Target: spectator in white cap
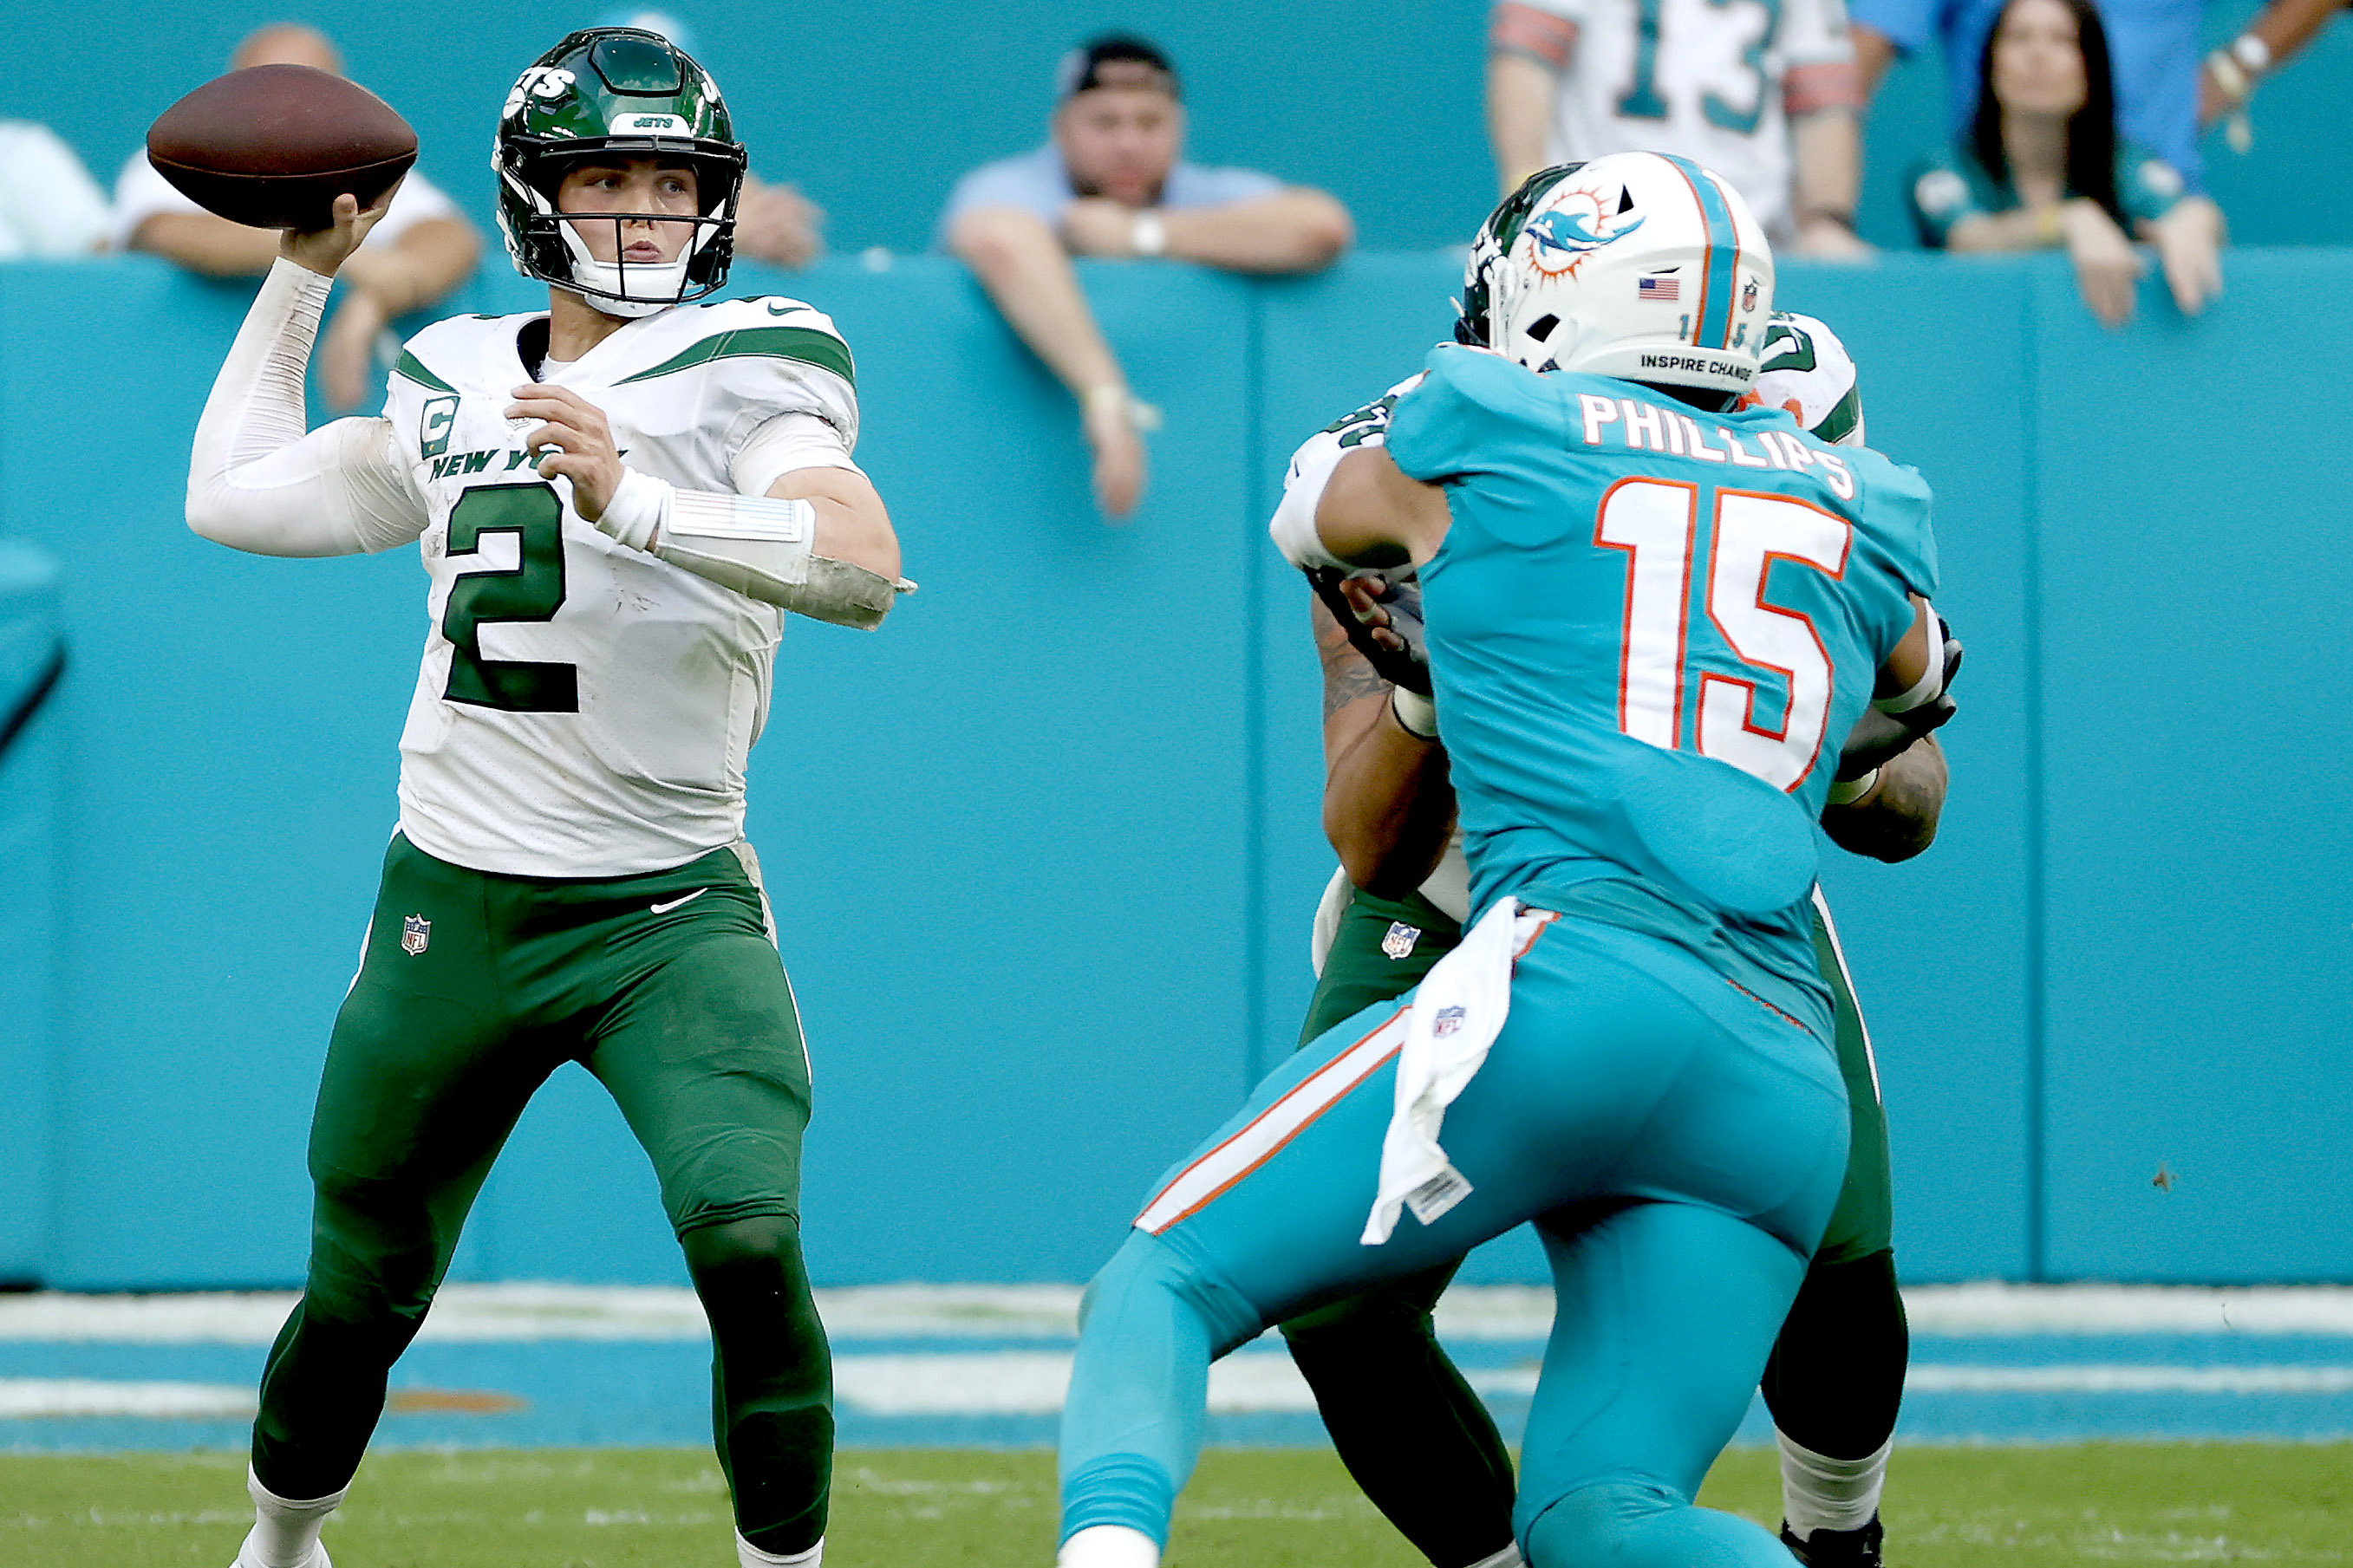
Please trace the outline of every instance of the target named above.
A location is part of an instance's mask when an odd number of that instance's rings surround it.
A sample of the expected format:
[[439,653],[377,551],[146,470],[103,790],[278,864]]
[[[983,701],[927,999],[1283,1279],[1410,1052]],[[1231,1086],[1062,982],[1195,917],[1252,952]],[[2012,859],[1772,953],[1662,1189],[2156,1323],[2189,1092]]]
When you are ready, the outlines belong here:
[[1113,34],[1076,48],[1061,61],[1050,141],[1033,152],[974,169],[958,182],[939,221],[938,242],[967,263],[1013,329],[1077,397],[1093,460],[1093,490],[1106,516],[1122,519],[1135,508],[1145,483],[1145,458],[1138,432],[1154,416],[1131,392],[1125,375],[1098,328],[1070,262],[1072,255],[1111,258],[1164,257],[1235,271],[1275,274],[1313,272],[1333,262],[1354,237],[1346,210],[1331,195],[1250,170],[1203,167],[1180,161],[1186,121],[1176,73],[1158,48],[1137,37]]

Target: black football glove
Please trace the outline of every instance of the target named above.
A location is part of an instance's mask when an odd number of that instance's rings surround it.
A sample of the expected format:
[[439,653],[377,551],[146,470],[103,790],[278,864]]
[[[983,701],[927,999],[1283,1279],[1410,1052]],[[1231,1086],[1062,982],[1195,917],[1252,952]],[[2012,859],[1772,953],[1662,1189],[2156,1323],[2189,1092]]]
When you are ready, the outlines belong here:
[[[1353,644],[1384,681],[1425,697],[1432,695],[1419,582],[1391,583],[1376,572],[1345,574],[1332,567],[1304,569],[1311,584]],[[1379,605],[1388,617],[1386,629],[1405,643],[1402,648],[1388,647],[1374,637],[1376,627],[1362,621],[1339,585],[1350,578],[1375,583]]]
[[1835,777],[1841,783],[1860,778],[1901,754],[1923,736],[1946,724],[1957,710],[1949,691],[1962,662],[1963,644],[1949,636],[1949,626],[1944,647],[1945,690],[1933,700],[1901,714],[1888,714],[1868,706],[1845,741]]

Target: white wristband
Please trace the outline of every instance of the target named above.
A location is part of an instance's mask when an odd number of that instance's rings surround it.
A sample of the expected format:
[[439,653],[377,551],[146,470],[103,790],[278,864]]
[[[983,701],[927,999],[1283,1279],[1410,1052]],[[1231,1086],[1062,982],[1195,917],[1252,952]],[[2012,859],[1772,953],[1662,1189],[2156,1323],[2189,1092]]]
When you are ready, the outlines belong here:
[[1132,249],[1137,257],[1155,258],[1166,255],[1167,237],[1165,221],[1158,212],[1147,209],[1136,212],[1132,220],[1130,240]]
[[671,510],[676,490],[670,483],[645,472],[624,467],[622,479],[594,525],[627,547],[650,552]]
[[1402,729],[1421,741],[1435,741],[1438,735],[1438,723],[1434,702],[1429,698],[1401,687],[1393,687],[1390,705],[1393,715]]
[[1874,768],[1856,779],[1844,781],[1834,780],[1828,793],[1828,805],[1841,805],[1851,804],[1871,791],[1878,782],[1880,769]]

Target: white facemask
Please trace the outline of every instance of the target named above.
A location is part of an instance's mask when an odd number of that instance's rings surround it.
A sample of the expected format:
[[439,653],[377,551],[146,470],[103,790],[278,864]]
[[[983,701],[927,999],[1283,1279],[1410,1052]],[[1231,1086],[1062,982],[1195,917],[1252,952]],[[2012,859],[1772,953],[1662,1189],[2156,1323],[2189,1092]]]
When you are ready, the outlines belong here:
[[602,313],[635,319],[674,306],[687,288],[687,271],[691,252],[716,228],[706,226],[698,230],[697,243],[672,263],[640,263],[607,262],[596,260],[572,222],[561,224],[561,235],[573,258],[573,277],[580,287],[573,289]]

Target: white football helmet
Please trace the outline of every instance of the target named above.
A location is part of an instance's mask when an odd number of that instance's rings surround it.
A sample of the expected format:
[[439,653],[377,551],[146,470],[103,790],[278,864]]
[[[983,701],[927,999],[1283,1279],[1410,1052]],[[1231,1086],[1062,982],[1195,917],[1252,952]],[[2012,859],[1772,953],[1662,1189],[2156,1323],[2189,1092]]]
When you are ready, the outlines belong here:
[[1471,248],[1458,340],[1491,347],[1535,371],[1566,370],[1736,395],[1752,390],[1773,301],[1774,266],[1769,246],[1745,202],[1727,183],[1685,158],[1651,153],[1626,153],[1540,171],[1491,213]]

